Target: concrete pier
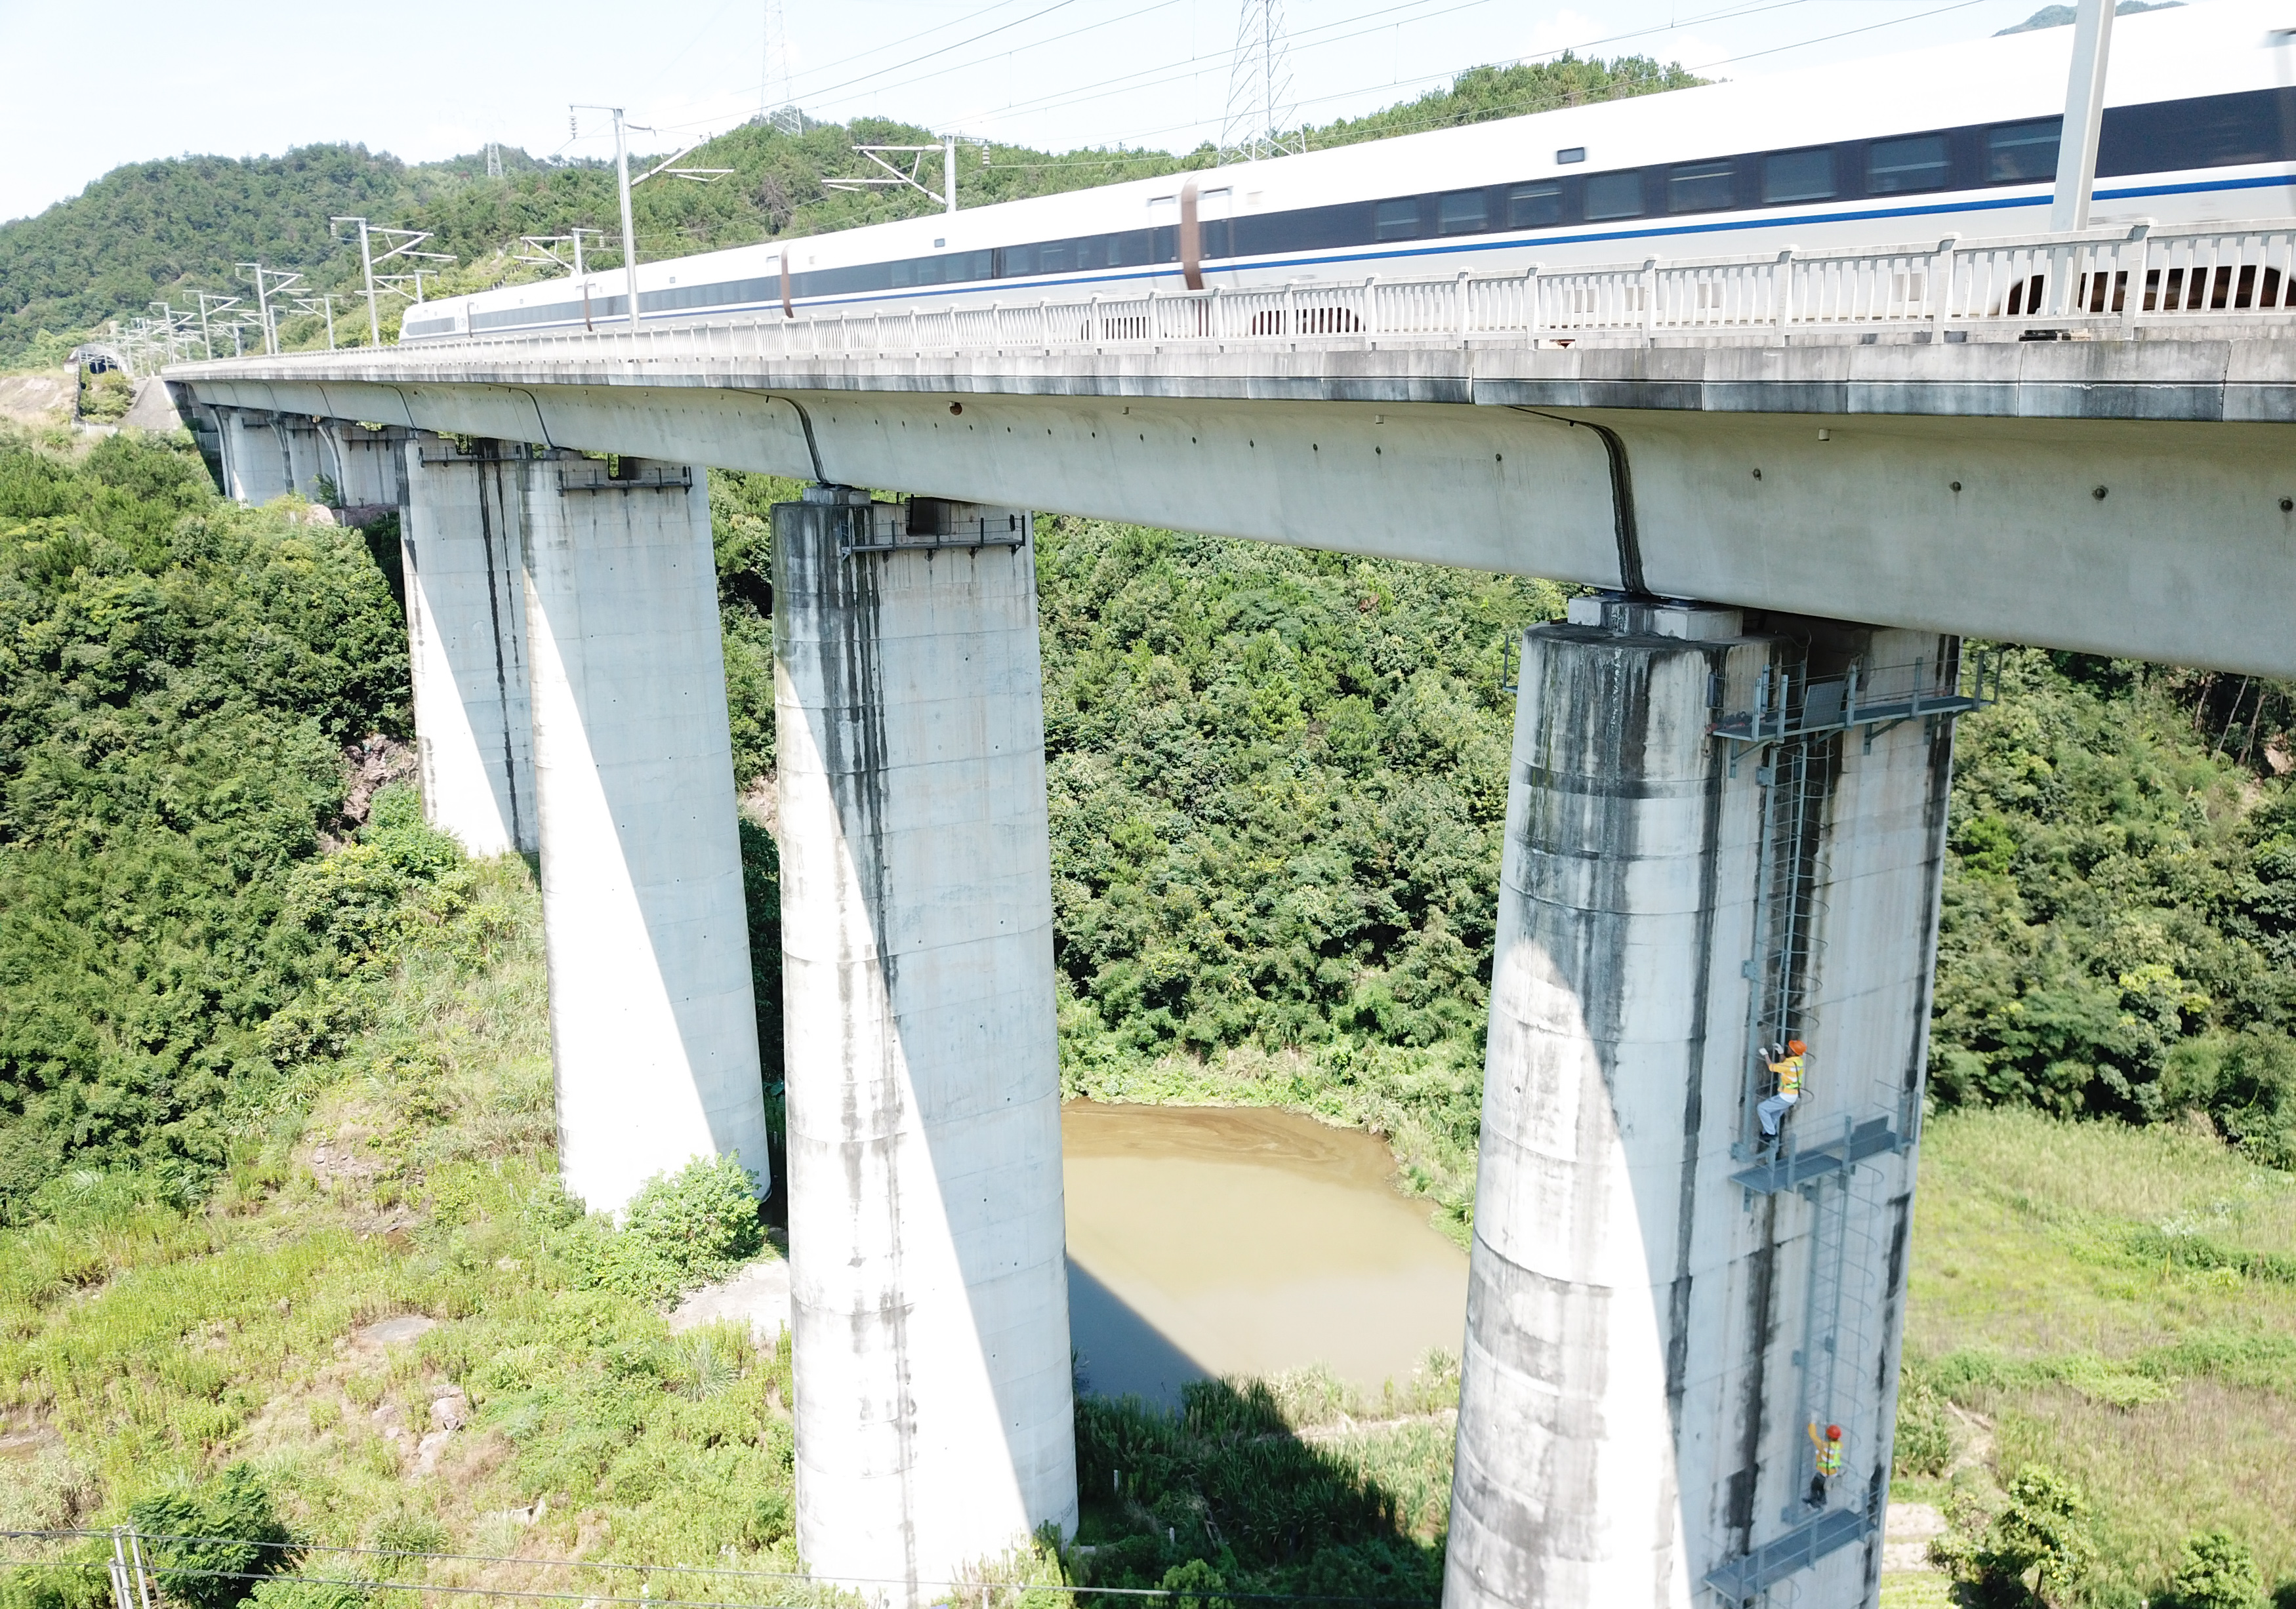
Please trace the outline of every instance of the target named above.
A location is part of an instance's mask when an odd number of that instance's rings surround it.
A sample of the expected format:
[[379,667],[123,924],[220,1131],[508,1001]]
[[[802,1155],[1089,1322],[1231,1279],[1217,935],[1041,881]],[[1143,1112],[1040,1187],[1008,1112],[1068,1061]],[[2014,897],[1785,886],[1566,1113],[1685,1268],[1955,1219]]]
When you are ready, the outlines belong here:
[[481,440],[468,453],[436,438],[406,442],[401,450],[408,494],[401,529],[418,759],[426,818],[480,857],[539,849],[521,547],[527,464],[504,444]]
[[[1462,1402],[1444,1597],[1447,1609],[1746,1602],[1790,1580],[1803,1604],[1872,1605],[1878,1583],[1951,746],[1954,639],[1690,605],[1579,599],[1566,623],[1525,634],[1498,923]],[[1808,1041],[1808,1083],[1775,1152],[1763,1145],[1757,1104],[1775,1086],[1759,1047],[1789,1036]],[[1809,1429],[1843,1426],[1841,1473],[1820,1483]]]
[[279,436],[291,489],[309,501],[319,502],[323,479],[332,479],[333,456],[323,438],[318,421],[309,415],[281,413],[274,415],[274,429]]
[[697,1158],[735,1153],[765,1188],[768,1167],[705,471],[621,458],[618,479],[601,460],[528,452],[522,456],[524,603],[562,1175],[568,1190],[594,1210],[619,1211],[645,1179]]
[[260,506],[295,489],[285,438],[275,425],[275,415],[260,410],[228,406],[217,409],[221,464],[226,495],[246,505]]
[[334,480],[340,503],[347,508],[405,507],[410,494],[405,448],[410,433],[394,427],[375,427],[339,420],[319,422],[331,480]]
[[774,510],[799,1547],[814,1572],[899,1605],[929,1603],[967,1564],[997,1556],[1048,1523],[1071,1531],[1077,1519],[1041,683],[1032,550],[1026,513],[921,499],[904,509],[839,487]]

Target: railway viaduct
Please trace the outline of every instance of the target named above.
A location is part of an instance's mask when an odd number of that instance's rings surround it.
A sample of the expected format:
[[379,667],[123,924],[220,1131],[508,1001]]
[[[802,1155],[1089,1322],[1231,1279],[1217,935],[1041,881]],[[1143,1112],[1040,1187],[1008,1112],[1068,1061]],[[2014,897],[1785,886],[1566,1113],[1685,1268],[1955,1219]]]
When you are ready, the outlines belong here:
[[[2166,238],[2139,229],[1805,259],[1652,263],[1560,275],[1206,293],[936,315],[897,313],[184,365],[168,378],[233,495],[258,503],[331,476],[348,500],[401,505],[426,809],[474,851],[540,850],[564,1178],[594,1208],[699,1153],[765,1162],[706,497],[709,465],[808,481],[774,519],[800,1547],[810,1569],[895,1605],[930,1601],[964,1564],[1076,1515],[1032,509],[1557,579],[1593,589],[1521,642],[1445,1605],[1480,1606],[1876,1601],[1955,716],[1988,695],[1975,636],[2296,677],[2296,371],[2285,224]],[[1798,1035],[1814,1045],[1808,1092],[1775,1147],[1760,1133],[1766,1046]],[[1841,1471],[1821,1480],[1809,1426],[1845,1427]]]

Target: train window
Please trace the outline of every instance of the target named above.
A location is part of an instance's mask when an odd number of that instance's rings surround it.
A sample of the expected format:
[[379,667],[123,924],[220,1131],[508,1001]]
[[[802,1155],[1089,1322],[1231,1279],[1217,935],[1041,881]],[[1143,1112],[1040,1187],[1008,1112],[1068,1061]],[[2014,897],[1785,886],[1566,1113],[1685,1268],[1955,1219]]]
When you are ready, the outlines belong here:
[[1561,223],[1562,215],[1562,187],[1558,181],[1513,185],[1508,192],[1507,227],[1526,228],[1550,226]]
[[1392,198],[1377,202],[1374,209],[1374,238],[1378,240],[1414,239],[1421,234],[1418,198]]
[[2096,171],[2100,176],[2155,173],[2283,160],[2296,152],[2296,89],[2283,88],[2107,109],[2103,122]]
[[1486,194],[1481,189],[1447,193],[1439,198],[1438,207],[1438,233],[1447,234],[1482,232],[1487,227],[1488,204]]
[[1835,156],[1832,148],[1819,148],[1776,153],[1763,158],[1761,201],[1771,204],[1829,199],[1836,194]]
[[1559,149],[1554,155],[1557,165],[1567,165],[1583,163],[1587,159],[1587,149],[1581,146]]
[[1025,277],[1036,272],[1037,248],[1030,244],[1002,247],[998,273],[1000,277]]
[[2054,177],[2056,167],[2061,119],[2054,118],[2045,120],[1992,128],[1986,132],[1986,179],[1992,183],[2019,182]]
[[1866,192],[1873,194],[1895,193],[1942,188],[1948,180],[1948,151],[1947,137],[1939,134],[1873,142],[1868,150]]
[[1070,242],[1062,241],[1040,243],[1037,250],[1036,273],[1044,274],[1065,271],[1070,265]]
[[1640,171],[1628,170],[1591,176],[1585,183],[1585,217],[1590,221],[1640,216],[1644,210]]
[[1727,160],[1677,164],[1669,171],[1668,209],[1674,213],[1725,209],[1734,202],[1734,163]]

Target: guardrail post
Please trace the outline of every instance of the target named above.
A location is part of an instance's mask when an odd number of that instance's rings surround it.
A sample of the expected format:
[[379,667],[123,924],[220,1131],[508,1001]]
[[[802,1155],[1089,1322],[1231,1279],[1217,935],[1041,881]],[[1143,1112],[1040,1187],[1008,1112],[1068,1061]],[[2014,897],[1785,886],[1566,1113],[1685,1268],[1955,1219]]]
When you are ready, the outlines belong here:
[[1654,344],[1654,335],[1657,285],[1656,267],[1658,259],[1653,257],[1645,259],[1641,275],[1642,294],[1642,330],[1646,346]]
[[2135,246],[2134,257],[2127,269],[2123,286],[2121,316],[2124,332],[2133,335],[2137,324],[2137,316],[2144,305],[2149,272],[2149,255],[2151,220],[2143,220],[2132,226],[2128,233],[2129,242]]
[[1464,347],[1466,343],[1472,325],[1471,301],[1470,272],[1462,269],[1456,275],[1457,315],[1457,335]]
[[139,1609],[152,1609],[152,1596],[140,1546],[140,1538],[133,1523],[126,1527],[130,1569],[136,1589]]
[[1534,348],[1542,338],[1539,308],[1540,286],[1539,283],[1540,265],[1534,261],[1525,268],[1523,275],[1524,324],[1527,337]]
[[112,1595],[113,1609],[136,1609],[129,1597],[126,1554],[121,1530],[116,1526],[111,1532],[112,1556],[109,1564],[109,1574]]
[[1378,275],[1367,275],[1364,286],[1364,324],[1366,334],[1375,336],[1381,332],[1379,315]]
[[1792,318],[1792,294],[1795,248],[1788,245],[1778,253],[1773,276],[1774,313],[1777,345],[1785,345],[1787,329]]
[[1956,232],[1941,237],[1932,260],[1932,332],[1940,341],[1949,317],[1956,267],[1956,248],[1960,236]]

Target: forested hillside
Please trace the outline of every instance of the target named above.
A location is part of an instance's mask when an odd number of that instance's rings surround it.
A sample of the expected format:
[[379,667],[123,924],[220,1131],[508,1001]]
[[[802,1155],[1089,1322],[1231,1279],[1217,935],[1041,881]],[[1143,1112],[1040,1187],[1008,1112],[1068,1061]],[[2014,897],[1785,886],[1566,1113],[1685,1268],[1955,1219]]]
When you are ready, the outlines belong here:
[[[357,146],[299,147],[277,159],[168,158],[123,167],[37,217],[0,225],[0,365],[60,359],[76,336],[106,318],[141,315],[154,297],[187,304],[189,291],[243,292],[234,265],[251,259],[304,272],[311,290],[352,292],[361,282],[355,248],[329,236],[331,216],[365,214],[377,225],[435,231],[429,247],[456,256],[439,287],[453,292],[544,273],[514,260],[521,235],[562,235],[577,226],[608,232],[588,255],[601,267],[619,265],[619,214],[611,168],[594,161],[537,160],[520,150],[504,151],[504,176],[490,180],[479,156],[413,166]],[[873,170],[850,149],[856,143],[914,144],[935,137],[923,128],[881,119],[812,124],[794,134],[754,122],[731,131],[693,153],[690,165],[733,168],[729,177],[707,185],[658,179],[633,192],[639,253],[647,261],[786,234],[816,234],[930,210],[933,203],[911,190],[828,191],[824,178]],[[1556,62],[1472,70],[1447,88],[1379,115],[1306,130],[1314,148],[1568,104],[1683,86],[1699,80],[1640,56],[1602,62],[1565,57]],[[1213,153],[1093,150],[1058,152],[992,144],[966,148],[957,183],[966,207],[1097,185],[1211,163]],[[290,344],[322,341],[324,319],[313,316],[287,322]],[[362,341],[358,319],[339,319],[339,337]]]

